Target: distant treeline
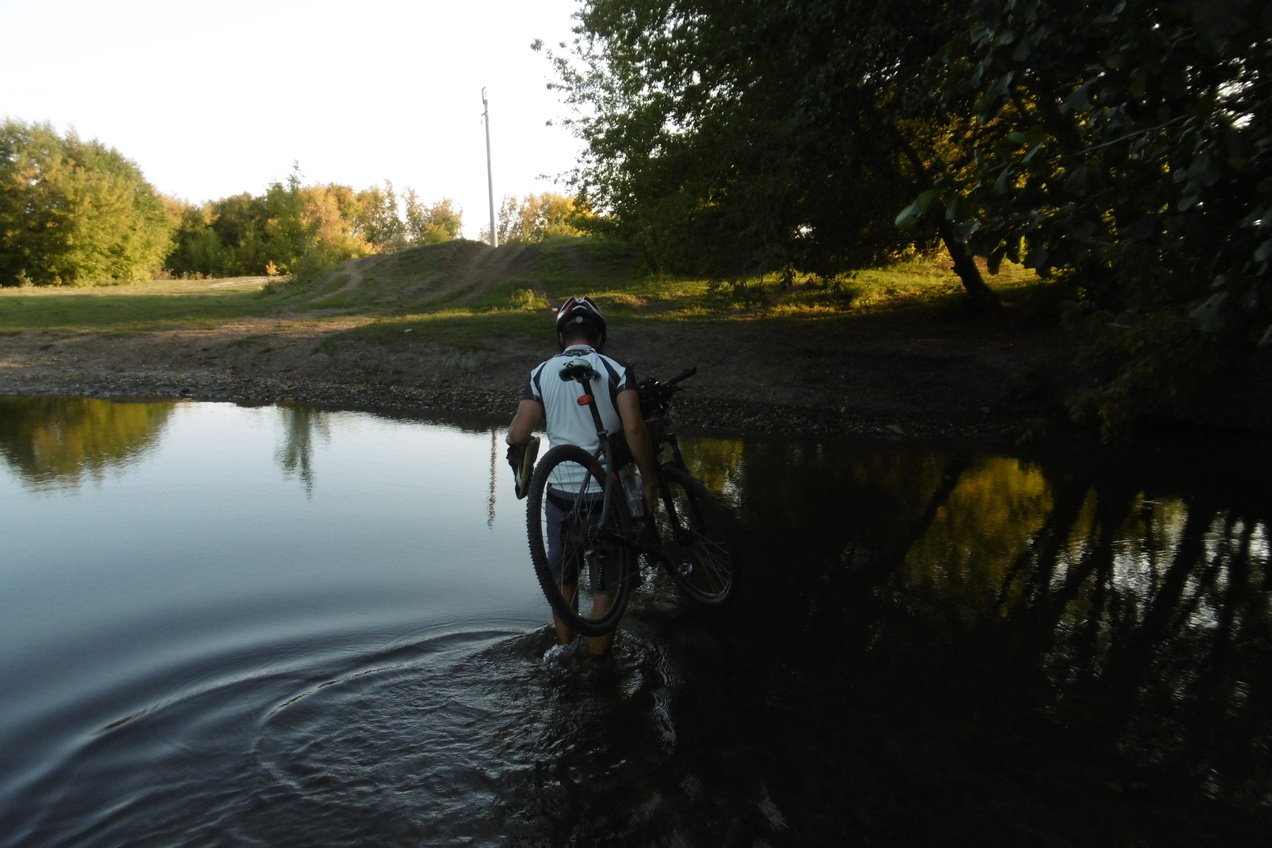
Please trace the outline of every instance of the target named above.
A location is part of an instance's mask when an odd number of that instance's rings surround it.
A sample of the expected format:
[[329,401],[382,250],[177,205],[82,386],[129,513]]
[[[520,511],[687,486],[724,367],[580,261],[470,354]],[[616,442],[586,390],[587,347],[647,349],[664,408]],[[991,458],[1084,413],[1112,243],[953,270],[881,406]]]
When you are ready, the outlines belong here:
[[174,275],[234,276],[260,274],[304,274],[328,268],[346,259],[460,238],[463,218],[449,198],[426,206],[411,188],[400,201],[391,183],[358,191],[341,184],[302,186],[297,168],[284,183],[272,182],[263,195],[239,194],[199,206],[167,199],[168,214],[173,226],[171,251],[164,265]]
[[[347,259],[454,240],[462,237],[462,212],[447,198],[426,206],[411,188],[400,199],[391,182],[360,191],[338,184],[302,186],[297,167],[285,184],[274,182],[260,197],[244,193],[199,206],[171,200],[166,201],[174,226],[173,247],[164,267],[174,275],[238,276],[259,274],[304,276],[324,271]],[[499,243],[527,243],[558,235],[580,233],[571,223],[576,209],[572,199],[548,193],[518,199],[505,197],[497,219]],[[489,227],[482,229],[481,239],[489,241]]]
[[[358,191],[346,185],[302,185],[298,164],[285,182],[272,182],[262,195],[244,193],[199,205],[159,195],[132,161],[96,140],[84,142],[73,132],[62,137],[51,125],[6,120],[0,126],[0,286],[97,285],[148,279],[161,275],[200,277],[263,275],[307,275],[320,272],[348,259],[462,238],[462,211],[448,198],[426,205],[411,188],[400,197],[391,183]],[[578,214],[573,199],[547,193],[503,200],[497,223],[500,243],[533,242],[550,236],[580,232],[571,223]]]

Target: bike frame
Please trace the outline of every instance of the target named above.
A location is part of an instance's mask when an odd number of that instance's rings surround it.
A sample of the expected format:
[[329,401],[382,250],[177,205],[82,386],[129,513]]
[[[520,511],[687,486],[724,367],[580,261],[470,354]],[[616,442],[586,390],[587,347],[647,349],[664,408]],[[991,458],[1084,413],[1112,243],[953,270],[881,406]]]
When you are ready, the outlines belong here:
[[581,383],[584,392],[576,401],[579,405],[588,407],[597,431],[598,448],[592,455],[601,460],[607,470],[603,493],[602,510],[600,520],[601,526],[605,526],[612,513],[613,495],[613,488],[618,479],[616,464],[612,455],[608,434],[601,419],[591,387],[591,381],[596,375],[595,370],[585,362],[576,362],[566,366],[561,371],[562,375]]
[[[602,510],[599,523],[601,527],[607,527],[616,501],[613,493],[618,483],[618,470],[612,451],[609,432],[604,427],[591,386],[591,381],[597,376],[595,370],[585,362],[575,362],[562,369],[562,375],[581,384],[584,393],[575,401],[580,405],[588,407],[597,431],[598,449],[592,454],[601,461],[607,470],[603,493]],[[656,482],[664,508],[671,520],[672,529],[678,540],[686,532],[677,515],[668,483],[657,458],[663,444],[670,445],[673,465],[688,472],[675,433],[665,432],[654,446]],[[641,525],[650,529],[643,544],[636,539],[619,538],[615,540],[636,548],[639,553],[656,556],[660,564],[669,567],[669,562],[662,552],[652,515],[647,512],[641,519]],[[672,386],[696,373],[696,368],[691,368],[664,384],[670,394]]]

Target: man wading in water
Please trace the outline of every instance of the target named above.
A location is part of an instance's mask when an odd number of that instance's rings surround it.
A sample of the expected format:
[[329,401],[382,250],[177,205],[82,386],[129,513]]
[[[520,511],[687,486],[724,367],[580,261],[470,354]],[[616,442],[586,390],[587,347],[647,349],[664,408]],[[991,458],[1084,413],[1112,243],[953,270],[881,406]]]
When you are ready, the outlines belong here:
[[[605,382],[594,386],[594,394],[605,430],[611,434],[622,433],[640,472],[643,483],[643,498],[647,514],[652,515],[658,502],[654,451],[642,417],[636,382],[631,369],[600,352],[606,341],[606,323],[601,311],[591,299],[571,297],[558,311],[555,328],[560,353],[533,369],[506,438],[511,456],[532,441],[534,430],[546,422],[545,429],[551,445],[572,444],[594,453],[599,447],[595,426],[588,408],[577,403],[578,382],[560,377],[561,369],[581,359],[587,362]],[[579,576],[577,562],[565,562],[560,539],[560,511],[549,507],[548,554],[554,577],[564,597],[575,598]],[[599,571],[617,571],[603,566],[589,575],[594,593],[594,611],[600,615],[612,601],[612,595],[604,594]],[[613,633],[588,639],[588,654],[595,659],[609,654]],[[557,641],[562,646],[571,642],[575,633],[553,612]],[[603,558],[616,561],[620,553],[616,551]]]

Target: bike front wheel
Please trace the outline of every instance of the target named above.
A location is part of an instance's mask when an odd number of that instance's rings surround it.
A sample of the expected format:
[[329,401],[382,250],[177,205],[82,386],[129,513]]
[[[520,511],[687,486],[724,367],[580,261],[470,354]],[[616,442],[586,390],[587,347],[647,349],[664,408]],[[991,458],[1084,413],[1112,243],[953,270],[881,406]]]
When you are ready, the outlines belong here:
[[551,448],[535,467],[528,494],[527,527],[531,559],[542,590],[556,615],[575,631],[587,636],[601,636],[613,631],[622,617],[633,583],[637,557],[626,541],[631,535],[631,517],[623,497],[610,497],[610,507],[606,511],[606,474],[599,460],[581,447],[564,445]]
[[662,468],[664,511],[658,518],[659,534],[670,575],[684,593],[694,600],[705,604],[718,605],[729,601],[736,593],[741,570],[735,529],[731,517],[701,482],[676,465],[664,464]]

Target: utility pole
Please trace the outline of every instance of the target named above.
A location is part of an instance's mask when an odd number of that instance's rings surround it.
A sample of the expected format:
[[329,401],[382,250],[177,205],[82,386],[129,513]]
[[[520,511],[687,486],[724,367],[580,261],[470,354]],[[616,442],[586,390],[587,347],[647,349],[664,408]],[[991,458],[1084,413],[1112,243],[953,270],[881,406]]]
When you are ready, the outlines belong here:
[[483,118],[485,126],[488,174],[488,189],[490,213],[490,242],[492,247],[498,247],[493,186],[493,175],[491,158],[489,107],[485,87],[482,88],[482,100],[484,109]]

